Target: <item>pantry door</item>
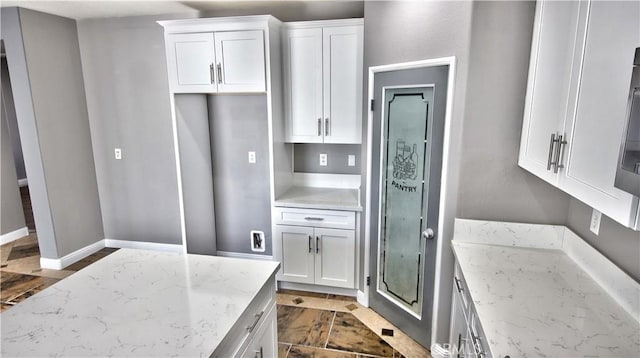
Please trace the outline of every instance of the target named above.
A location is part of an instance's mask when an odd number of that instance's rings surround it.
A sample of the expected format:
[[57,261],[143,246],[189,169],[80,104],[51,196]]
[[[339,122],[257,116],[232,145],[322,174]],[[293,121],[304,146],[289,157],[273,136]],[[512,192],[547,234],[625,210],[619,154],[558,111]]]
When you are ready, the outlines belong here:
[[436,252],[437,241],[445,116],[449,65],[379,72],[374,75],[372,113],[373,134],[372,138],[371,185],[371,237],[369,302],[372,309],[379,313],[426,348],[430,347]]

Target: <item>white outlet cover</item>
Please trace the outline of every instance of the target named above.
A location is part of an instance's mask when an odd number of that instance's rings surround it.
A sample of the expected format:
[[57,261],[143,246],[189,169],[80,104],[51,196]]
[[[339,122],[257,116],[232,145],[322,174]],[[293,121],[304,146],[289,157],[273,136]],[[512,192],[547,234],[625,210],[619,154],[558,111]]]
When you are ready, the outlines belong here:
[[322,166],[327,166],[327,154],[323,153],[319,155],[319,165]]
[[115,159],[117,160],[121,160],[122,158],[122,152],[121,148],[115,148],[114,151]]
[[355,166],[355,155],[348,155],[348,166]]
[[594,234],[599,235],[599,231],[601,220],[602,213],[595,209],[593,209],[591,217],[590,225],[590,229]]
[[252,164],[256,163],[256,152],[254,151],[249,151],[248,154],[248,162]]

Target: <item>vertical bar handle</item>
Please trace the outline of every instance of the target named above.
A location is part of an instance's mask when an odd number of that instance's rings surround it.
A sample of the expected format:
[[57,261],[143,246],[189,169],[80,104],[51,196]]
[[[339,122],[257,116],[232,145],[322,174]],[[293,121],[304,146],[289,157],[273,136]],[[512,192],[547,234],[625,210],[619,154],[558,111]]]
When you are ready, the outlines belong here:
[[321,125],[322,127],[322,122],[321,118],[318,118],[318,136],[321,136],[322,134]]
[[263,348],[261,345],[260,350],[255,352],[255,356],[253,357],[258,358],[263,358]]
[[211,84],[214,84],[215,82],[214,68],[214,64],[212,62],[210,65],[210,76]]
[[551,166],[555,164],[553,161],[553,155],[554,151],[553,150],[555,142],[556,142],[555,133],[552,133],[549,145],[548,158],[547,166],[547,170],[551,170]]
[[325,136],[329,136],[329,118],[327,118],[329,117],[325,118]]
[[217,65],[218,79],[218,83],[221,84],[222,84],[222,72],[221,63],[218,63]]
[[308,237],[308,252],[311,253],[312,251],[312,237],[310,234]]
[[316,253],[319,253],[319,236],[316,236]]
[[554,173],[558,173],[559,169],[564,168],[564,166],[562,163],[561,164],[563,151],[562,150],[563,145],[567,144],[567,140],[563,140],[563,135],[558,135],[557,139],[557,143],[558,143],[555,150],[555,160]]

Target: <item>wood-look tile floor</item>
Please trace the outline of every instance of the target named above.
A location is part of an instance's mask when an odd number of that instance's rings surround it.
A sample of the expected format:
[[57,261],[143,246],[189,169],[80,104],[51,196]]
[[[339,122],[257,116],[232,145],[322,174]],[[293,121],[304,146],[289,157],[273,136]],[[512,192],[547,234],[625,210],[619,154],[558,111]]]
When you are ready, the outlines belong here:
[[117,250],[110,248],[105,248],[71,265],[63,270],[41,269],[40,264],[40,255],[36,235],[33,234],[0,246],[0,312],[7,310],[26,299],[87,266],[103,258]]
[[[289,290],[279,290],[277,295],[278,311],[278,358],[285,358],[361,358],[382,357],[397,358],[430,357],[429,352],[397,328],[373,311],[358,304],[354,298],[350,297]],[[382,336],[382,328],[395,330],[393,336]]]

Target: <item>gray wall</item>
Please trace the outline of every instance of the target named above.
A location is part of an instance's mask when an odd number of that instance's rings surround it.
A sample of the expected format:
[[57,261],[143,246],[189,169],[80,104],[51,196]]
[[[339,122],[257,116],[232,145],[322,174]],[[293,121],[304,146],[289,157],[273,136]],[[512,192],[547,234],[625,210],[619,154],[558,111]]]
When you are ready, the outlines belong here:
[[187,253],[216,255],[215,219],[210,136],[210,132],[207,96],[202,94],[180,94],[175,96],[176,119],[179,145],[185,226]]
[[632,230],[621,225],[602,214],[599,236],[594,234],[590,231],[590,224],[592,208],[576,199],[571,197],[568,214],[568,219],[566,225],[586,241],[637,281],[640,282],[640,232]]
[[[259,230],[265,232],[265,255],[271,255],[271,209],[269,183],[269,162],[267,108],[267,95],[257,94],[255,95],[208,95],[209,121],[211,136],[211,154],[213,166],[213,178],[217,248],[220,251],[243,253],[251,253],[250,230]],[[248,151],[256,151],[256,164],[248,163]]]
[[[361,170],[361,146],[352,144],[294,144],[294,172],[313,173],[353,174],[360,174]],[[327,166],[319,166],[319,155],[322,153],[327,154]],[[355,166],[348,166],[348,155],[355,155]]]
[[83,82],[75,21],[25,9],[2,9],[2,35],[5,45],[26,169],[30,184],[30,192],[41,255],[45,258],[58,258],[102,239],[103,232],[91,145]]
[[11,86],[6,58],[2,57],[0,64],[0,79],[2,83],[5,109],[3,113],[7,121],[9,136],[13,153],[16,174],[18,179],[26,179],[26,173],[19,132],[18,128],[17,119]]
[[[140,241],[173,244],[182,244],[178,197],[177,178],[163,32],[162,27],[155,21],[174,18],[186,18],[194,15],[138,17],[82,20],[77,23],[91,129],[91,133],[105,235],[109,239]],[[114,160],[115,147],[122,148],[122,160]]]
[[535,2],[474,2],[473,9],[469,71],[465,112],[457,216],[462,218],[562,225],[566,222],[569,199],[567,195],[519,167],[517,163],[524,107],[535,6]]
[[2,20],[0,34],[4,43],[8,64],[16,114],[20,133],[26,170],[30,183],[30,196],[36,228],[41,256],[47,258],[58,258],[58,252],[52,214],[45,179],[45,175],[38,133],[27,63],[20,22],[20,14],[17,8],[2,8],[0,15]]
[[[440,295],[435,299],[442,303],[433,315],[437,325],[435,342],[445,342],[448,337],[453,268],[453,257],[450,245],[450,240],[453,233],[453,219],[456,214],[456,196],[458,177],[458,164],[460,160],[460,138],[464,112],[469,50],[472,4],[468,2],[377,1],[365,2],[364,41],[364,70],[365,88],[367,88],[368,66],[388,64],[450,56],[456,56],[456,72],[455,85],[451,128],[452,144],[450,166],[442,169],[447,171],[448,182],[442,184],[448,187],[449,196],[441,199],[445,204],[444,212],[439,213],[446,218],[443,229],[442,245],[441,280],[439,287]],[[363,138],[366,138],[367,123],[363,127]],[[368,113],[366,103],[363,103],[363,113]],[[366,154],[366,140],[362,147]],[[363,181],[367,173],[363,169]]]
[[236,1],[227,3],[223,2],[196,2],[190,1],[184,3],[202,11],[202,17],[211,17],[270,14],[284,22],[293,21],[327,20],[331,19],[348,18],[359,18],[363,17],[364,9],[364,1],[294,1],[289,0],[285,1]]
[[0,236],[25,227],[26,226],[18,185],[11,141],[9,137],[9,130],[7,122],[5,100],[7,88],[4,81],[1,88],[0,105],[0,203]]
[[103,231],[94,164],[89,133],[89,125],[78,43],[76,24],[73,20],[24,9],[20,9],[20,15],[24,44],[38,133],[51,209],[54,223],[58,253],[60,257],[103,239]]

